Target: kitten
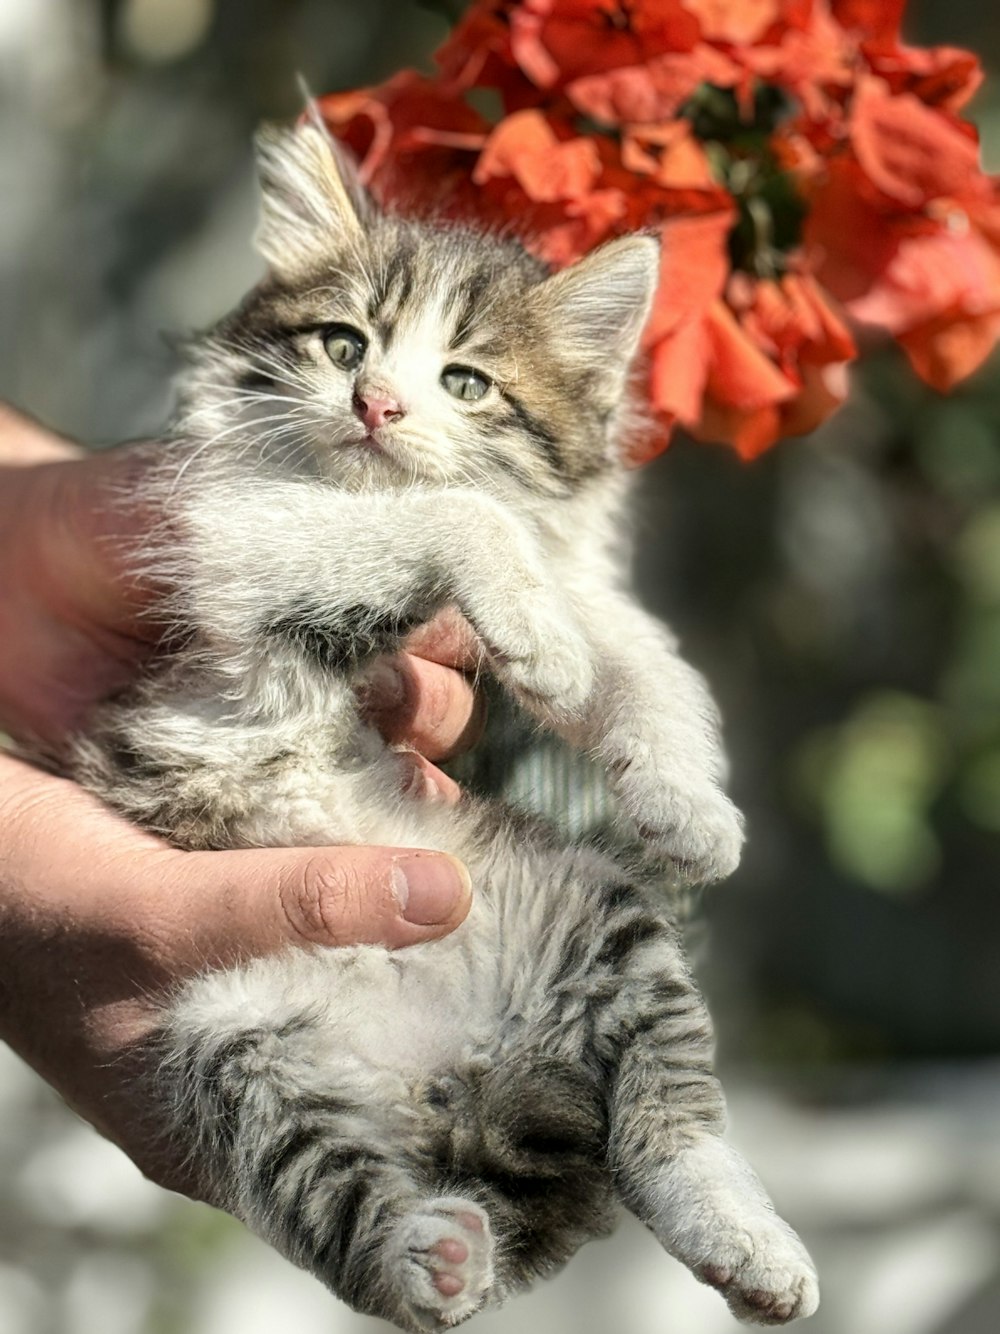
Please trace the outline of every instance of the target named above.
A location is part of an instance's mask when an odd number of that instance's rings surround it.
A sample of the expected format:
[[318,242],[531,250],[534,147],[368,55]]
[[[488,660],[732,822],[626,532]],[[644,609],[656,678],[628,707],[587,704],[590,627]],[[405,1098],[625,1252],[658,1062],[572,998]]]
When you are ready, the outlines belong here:
[[[448,939],[394,953],[374,947],[303,951],[205,975],[184,988],[164,1013],[161,1085],[172,1106],[169,1132],[195,1153],[228,1208],[356,1308],[420,1331],[454,1324],[562,1265],[584,1241],[609,1232],[620,1200],[743,1319],[777,1324],[814,1311],[819,1297],[811,1261],[745,1162],[721,1139],[725,1104],[712,1070],[711,1028],[659,883],[664,863],[691,880],[718,880],[738,863],[741,820],[721,789],[725,766],[711,697],[670,639],[626,594],[617,539],[626,478],[618,457],[635,413],[628,372],[658,277],[658,243],[645,235],[616,240],[555,277],[512,242],[385,215],[366,198],[320,130],[310,125],[263,138],[261,247],[270,276],[196,348],[175,426],[150,487],[174,534],[148,561],[177,588],[178,639],[153,676],[100,710],[73,750],[72,773],[130,818],[188,848],[369,843],[446,849],[469,865],[476,895],[468,921]],[[486,667],[525,711],[606,768],[622,817],[646,847],[643,861],[578,844],[498,803],[465,796],[456,808],[407,794],[408,763],[359,716],[355,688],[364,670],[409,630],[453,602],[480,635]]]

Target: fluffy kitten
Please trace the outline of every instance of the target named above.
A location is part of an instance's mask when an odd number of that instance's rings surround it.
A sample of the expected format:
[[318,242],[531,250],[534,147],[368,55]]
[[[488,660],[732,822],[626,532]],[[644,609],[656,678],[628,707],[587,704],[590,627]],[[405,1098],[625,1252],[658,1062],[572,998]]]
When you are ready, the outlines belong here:
[[[585,1240],[609,1231],[620,1200],[743,1319],[780,1323],[816,1309],[813,1265],[745,1162],[721,1139],[725,1105],[711,1066],[711,1028],[656,877],[665,860],[691,880],[717,880],[737,865],[741,820],[721,789],[724,768],[713,702],[666,632],[629,599],[615,546],[625,477],[618,457],[632,411],[627,373],[657,280],[658,243],[643,235],[615,241],[555,277],[513,243],[384,215],[362,196],[319,129],[309,126],[263,140],[261,247],[271,275],[197,347],[173,435],[151,485],[170,518],[173,540],[148,558],[178,589],[179,646],[139,688],[102,709],[73,752],[74,775],[136,821],[188,848],[365,842],[444,849],[468,863],[476,892],[469,920],[448,939],[394,953],[373,947],[304,951],[199,978],[164,1013],[162,1082],[172,1106],[171,1132],[196,1154],[228,1208],[355,1307],[419,1331],[455,1323],[563,1264]],[[406,794],[408,762],[359,717],[354,688],[364,668],[414,626],[454,602],[481,636],[485,666],[536,721],[590,754],[608,771],[622,816],[647,849],[641,869],[493,803],[466,797],[455,809]]]

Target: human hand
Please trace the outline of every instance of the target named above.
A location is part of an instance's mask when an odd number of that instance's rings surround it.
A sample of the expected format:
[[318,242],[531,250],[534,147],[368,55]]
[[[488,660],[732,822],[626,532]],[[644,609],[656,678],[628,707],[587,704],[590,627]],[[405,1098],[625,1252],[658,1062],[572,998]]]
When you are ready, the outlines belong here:
[[[91,706],[130,681],[141,663],[153,653],[162,628],[155,617],[160,590],[131,571],[133,548],[156,517],[122,501],[149,460],[145,451],[125,448],[88,455],[0,403],[0,643],[0,727],[15,737],[55,745],[82,722]],[[448,800],[458,796],[453,784],[430,761],[446,759],[473,744],[482,730],[484,709],[463,673],[479,661],[479,646],[470,627],[455,613],[445,612],[411,636],[411,651],[377,663],[363,694],[366,710],[389,741],[412,749],[432,785]]]
[[[447,934],[465,918],[471,897],[466,869],[443,854],[380,847],[183,853],[126,824],[77,787],[0,754],[0,1033],[88,1119],[125,1149],[154,1179],[196,1195],[202,1188],[152,1146],[146,1101],[133,1078],[143,1041],[155,1027],[158,997],[195,971],[299,944],[378,942],[399,947]],[[143,463],[142,452],[116,451],[90,458],[16,414],[0,409],[0,725],[15,737],[57,745],[97,700],[126,683],[157,645],[156,589],[129,575],[128,550],[150,516],[125,512],[113,497]],[[475,740],[483,716],[467,679],[454,669],[475,663],[476,641],[465,624],[447,615],[418,632],[411,652],[380,663],[365,691],[365,705],[387,739],[410,748],[432,794],[454,801],[458,789],[432,764]]]
[[402,946],[442,936],[464,920],[470,901],[469,879],[462,865],[443,855],[397,848],[287,849],[193,853],[179,851],[128,824],[72,782],[52,777],[0,752],[0,1035],[74,1107],[159,1183],[201,1197],[205,1188],[156,1136],[155,1109],[141,1081],[146,1042],[157,1025],[158,1003],[165,993],[198,971],[299,945],[335,945],[369,941]]

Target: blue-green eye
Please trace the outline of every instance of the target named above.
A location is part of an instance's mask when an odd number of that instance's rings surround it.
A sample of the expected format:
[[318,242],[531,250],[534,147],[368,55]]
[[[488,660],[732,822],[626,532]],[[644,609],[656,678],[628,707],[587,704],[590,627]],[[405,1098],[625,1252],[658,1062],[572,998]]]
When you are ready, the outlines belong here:
[[441,384],[451,396],[464,401],[476,401],[482,399],[490,389],[490,381],[479,372],[469,367],[452,365],[445,368],[441,376]]
[[324,348],[332,363],[339,368],[349,372],[358,368],[363,360],[367,346],[365,338],[351,326],[340,324],[331,326],[324,333]]

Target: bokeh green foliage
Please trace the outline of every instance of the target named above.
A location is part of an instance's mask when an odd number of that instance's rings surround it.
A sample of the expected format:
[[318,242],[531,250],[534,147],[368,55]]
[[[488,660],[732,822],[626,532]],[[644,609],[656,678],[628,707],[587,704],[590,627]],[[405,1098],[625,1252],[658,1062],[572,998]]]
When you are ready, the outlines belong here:
[[927,887],[942,867],[942,838],[953,823],[957,838],[964,823],[993,834],[1000,833],[1000,375],[994,362],[968,387],[947,398],[931,397],[895,357],[877,361],[864,371],[868,392],[893,424],[901,461],[912,473],[910,486],[898,496],[911,557],[926,567],[926,578],[941,589],[934,668],[919,690],[877,689],[861,693],[842,720],[804,736],[792,763],[797,789],[822,824],[830,855],[838,866],[867,886],[883,892],[914,892]]

